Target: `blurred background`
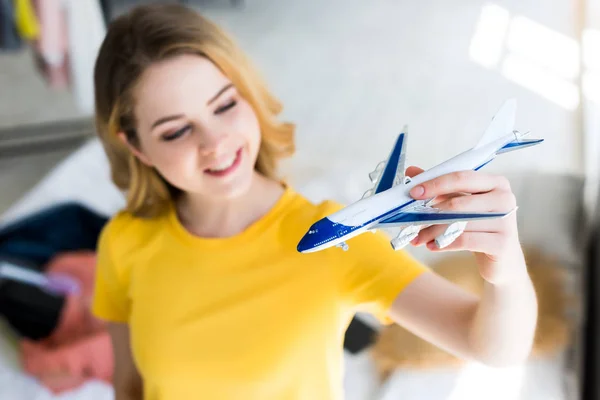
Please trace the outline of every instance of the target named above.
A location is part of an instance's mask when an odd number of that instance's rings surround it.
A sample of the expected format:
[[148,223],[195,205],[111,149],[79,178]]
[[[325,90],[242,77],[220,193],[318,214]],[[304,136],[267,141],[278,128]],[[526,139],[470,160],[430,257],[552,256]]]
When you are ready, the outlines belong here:
[[[184,1],[227,29],[259,67],[270,87],[284,104],[283,118],[297,124],[297,155],[284,164],[284,172],[301,191],[316,201],[329,197],[347,203],[357,200],[370,185],[367,175],[386,156],[402,126],[408,125],[408,164],[428,168],[474,145],[504,101],[516,97],[518,104],[516,129],[544,139],[543,145],[498,157],[486,170],[508,175],[520,203],[519,218],[522,240],[536,256],[547,257],[559,272],[553,284],[540,280],[538,290],[558,285],[547,298],[549,323],[540,335],[556,345],[543,347],[530,364],[507,370],[492,370],[475,365],[436,361],[439,355],[404,332],[386,332],[390,341],[384,343],[381,329],[367,316],[357,316],[346,350],[348,399],[493,399],[578,399],[596,392],[588,375],[595,373],[595,299],[592,295],[594,260],[589,251],[595,240],[600,124],[600,0],[521,1],[511,0],[404,1],[400,0],[192,0]],[[94,136],[92,69],[108,21],[133,6],[150,1],[100,0],[0,0],[0,220],[6,227],[0,241],[11,241],[10,230],[16,221],[30,217],[43,208],[74,200],[103,215],[110,215],[123,203],[119,193],[111,186],[105,158]],[[110,398],[110,386],[90,379],[71,385],[65,398],[24,367],[19,342],[24,334],[9,319],[0,356],[0,398],[21,399],[64,398],[91,399]],[[448,262],[449,258],[409,249],[431,263]],[[394,358],[381,349],[393,342],[404,349]],[[2,301],[2,282],[0,277],[0,314],[19,314]],[[49,58],[47,50],[54,45],[58,52]],[[385,378],[377,374],[387,364]]]

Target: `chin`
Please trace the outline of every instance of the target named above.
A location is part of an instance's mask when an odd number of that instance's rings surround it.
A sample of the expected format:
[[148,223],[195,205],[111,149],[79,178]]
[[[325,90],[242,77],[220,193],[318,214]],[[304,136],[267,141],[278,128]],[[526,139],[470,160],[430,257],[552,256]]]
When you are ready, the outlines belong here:
[[212,191],[209,187],[204,187],[202,191],[206,197],[219,198],[225,200],[232,199],[243,196],[250,190],[251,186],[251,176],[247,179],[241,180],[238,182],[232,182],[227,185],[220,185],[216,187],[211,185]]

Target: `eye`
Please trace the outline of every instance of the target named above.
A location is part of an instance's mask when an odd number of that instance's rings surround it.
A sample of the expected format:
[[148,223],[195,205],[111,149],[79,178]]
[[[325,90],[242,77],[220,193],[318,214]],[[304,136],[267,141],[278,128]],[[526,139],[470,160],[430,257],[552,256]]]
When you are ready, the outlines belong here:
[[189,125],[187,125],[182,128],[172,133],[163,136],[162,139],[164,141],[171,141],[176,139],[180,137],[188,131],[192,127]]
[[216,110],[215,109],[215,114],[217,114],[217,115],[225,112],[236,106],[237,103],[236,100],[232,100],[232,101],[221,107]]

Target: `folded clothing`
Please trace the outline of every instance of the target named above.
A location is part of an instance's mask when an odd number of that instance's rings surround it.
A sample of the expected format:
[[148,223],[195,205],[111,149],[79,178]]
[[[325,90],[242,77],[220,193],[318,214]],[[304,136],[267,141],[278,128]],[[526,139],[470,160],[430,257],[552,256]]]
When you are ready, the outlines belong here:
[[77,387],[89,379],[97,379],[111,383],[114,365],[110,338],[103,322],[92,315],[90,306],[92,298],[96,259],[94,251],[79,251],[60,253],[50,261],[46,269],[46,274],[63,274],[75,279],[79,284],[80,290],[76,293],[65,294],[64,306],[61,310],[56,327],[47,337],[37,340],[23,337],[20,341],[20,351],[23,368],[29,374],[39,379],[42,384],[55,393],[60,393]]
[[78,203],[69,202],[48,207],[31,214],[0,229],[0,257],[23,261],[39,271],[43,270],[50,260],[58,254],[69,251],[90,250],[95,251],[100,232],[108,220],[108,217],[97,213]]

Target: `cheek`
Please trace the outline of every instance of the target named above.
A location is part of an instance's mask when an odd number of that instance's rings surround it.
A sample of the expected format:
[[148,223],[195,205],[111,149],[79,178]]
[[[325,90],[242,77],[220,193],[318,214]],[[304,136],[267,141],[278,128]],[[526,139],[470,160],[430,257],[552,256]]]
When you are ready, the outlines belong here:
[[253,149],[259,145],[260,139],[260,127],[258,119],[252,107],[248,103],[244,102],[240,106],[239,112],[236,121],[236,131],[248,139]]
[[146,152],[153,166],[167,179],[176,179],[181,176],[186,174],[184,172],[194,166],[196,162],[194,148],[188,144],[182,142],[176,143],[163,143],[155,144]]

